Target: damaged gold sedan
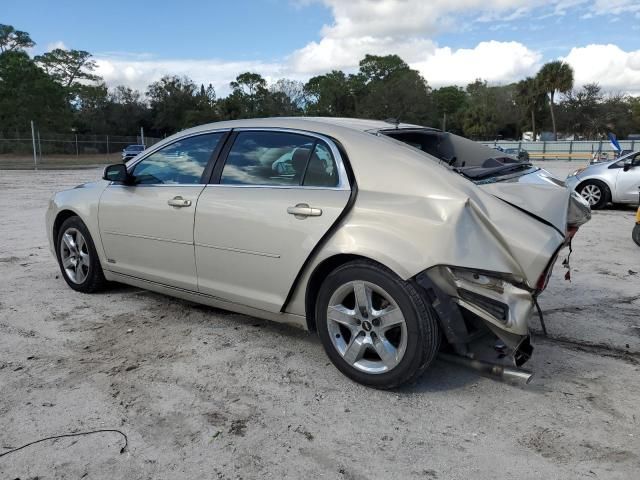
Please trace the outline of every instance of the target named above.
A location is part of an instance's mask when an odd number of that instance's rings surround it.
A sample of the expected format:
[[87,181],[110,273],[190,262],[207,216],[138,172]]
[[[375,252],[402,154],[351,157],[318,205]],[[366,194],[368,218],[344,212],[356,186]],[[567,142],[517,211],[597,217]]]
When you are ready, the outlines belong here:
[[[445,347],[456,361],[527,377],[519,368],[532,355],[529,326],[537,296],[544,290],[559,252],[590,217],[589,206],[549,173],[452,134],[419,126],[353,119],[313,118],[272,118],[215,123],[183,131],[150,148],[127,163],[107,167],[102,180],[54,195],[46,217],[51,247],[69,287],[82,292],[95,292],[108,281],[117,281],[202,303],[317,331],[329,358],[340,371],[358,382],[378,388],[392,388],[416,379]],[[498,340],[504,357],[513,362],[513,368],[480,362],[481,351],[488,339]]]

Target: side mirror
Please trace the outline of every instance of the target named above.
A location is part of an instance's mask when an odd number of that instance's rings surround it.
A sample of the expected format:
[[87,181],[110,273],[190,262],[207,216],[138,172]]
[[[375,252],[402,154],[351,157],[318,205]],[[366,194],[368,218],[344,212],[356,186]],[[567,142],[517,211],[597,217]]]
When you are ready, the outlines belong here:
[[106,166],[103,172],[103,179],[108,181],[115,182],[123,184],[132,184],[132,178],[128,171],[123,163]]
[[623,171],[626,172],[632,168],[633,166],[633,161],[632,159],[628,159],[624,162]]

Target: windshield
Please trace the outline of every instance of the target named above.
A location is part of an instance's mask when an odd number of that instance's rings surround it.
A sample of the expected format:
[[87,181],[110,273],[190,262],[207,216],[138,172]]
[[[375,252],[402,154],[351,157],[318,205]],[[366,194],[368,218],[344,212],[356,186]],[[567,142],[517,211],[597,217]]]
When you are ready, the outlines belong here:
[[473,179],[480,179],[492,176],[500,175],[528,169],[532,166],[529,162],[522,161],[497,150],[486,147],[468,139],[450,133],[424,128],[426,129],[392,129],[379,131],[380,133],[412,146],[430,155],[447,164],[463,175]]

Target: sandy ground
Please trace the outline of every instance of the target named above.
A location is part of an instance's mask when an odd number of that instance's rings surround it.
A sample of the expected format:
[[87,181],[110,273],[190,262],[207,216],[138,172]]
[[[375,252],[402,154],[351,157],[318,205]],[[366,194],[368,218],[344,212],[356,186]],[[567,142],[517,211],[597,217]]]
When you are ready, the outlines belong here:
[[[82,295],[67,288],[47,247],[43,218],[48,198],[55,191],[96,178],[98,169],[50,172],[0,171],[0,453],[45,436],[103,428],[117,428],[129,435],[129,448],[121,455],[122,438],[112,432],[45,442],[0,458],[0,479],[90,478],[165,479],[187,478],[466,479],[563,479],[572,478],[637,479],[640,468],[640,251],[631,239],[633,209],[599,211],[574,240],[572,283],[564,282],[561,264],[541,300],[551,338],[537,339],[535,356],[528,366],[537,372],[533,383],[527,386],[505,384],[438,360],[417,384],[391,393],[372,390],[349,381],[330,365],[317,338],[303,331],[122,286],[94,295]],[[564,177],[578,163],[545,162],[546,167]]]

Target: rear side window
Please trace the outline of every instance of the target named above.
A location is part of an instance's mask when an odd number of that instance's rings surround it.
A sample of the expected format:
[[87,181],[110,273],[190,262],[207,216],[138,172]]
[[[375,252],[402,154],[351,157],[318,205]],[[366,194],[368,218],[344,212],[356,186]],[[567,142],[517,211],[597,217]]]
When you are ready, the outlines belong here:
[[280,185],[334,186],[338,184],[335,162],[330,151],[325,144],[312,137],[293,133],[259,131],[255,132],[239,132],[230,150],[219,183],[226,184],[276,186]]
[[338,184],[338,178],[336,166],[334,159],[328,147],[323,143],[317,143],[310,158],[304,177],[303,182],[303,186],[330,187],[336,187]]
[[204,170],[224,133],[212,133],[186,138],[175,142],[153,153],[136,164],[132,172],[138,184],[199,184]]

